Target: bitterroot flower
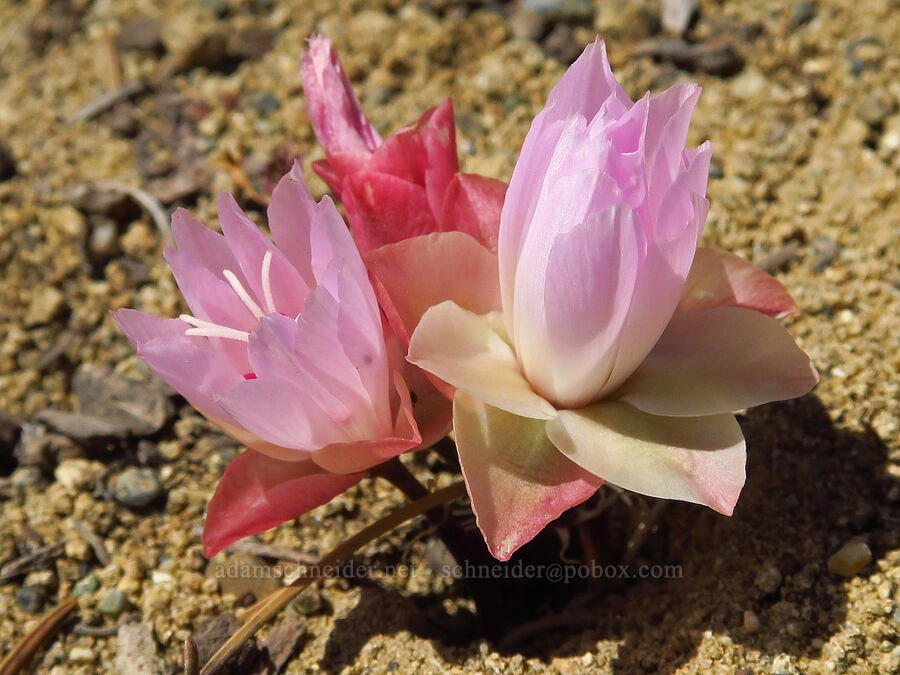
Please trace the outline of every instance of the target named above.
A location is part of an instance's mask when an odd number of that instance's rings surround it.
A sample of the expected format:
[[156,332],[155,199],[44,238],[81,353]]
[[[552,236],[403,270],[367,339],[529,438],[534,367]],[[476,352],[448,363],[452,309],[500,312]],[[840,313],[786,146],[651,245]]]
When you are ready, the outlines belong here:
[[449,100],[425,112],[416,124],[402,129],[386,140],[382,139],[362,110],[330,41],[321,35],[309,39],[309,50],[302,56],[300,70],[311,123],[328,159],[313,162],[313,167],[343,203],[356,241],[362,252],[414,236],[442,231],[461,231],[469,234],[489,249],[496,250],[500,210],[507,185],[501,181],[459,171],[453,110]]
[[[205,552],[210,556],[236,539],[275,526],[325,502],[357,483],[369,468],[419,444],[422,439],[402,370],[409,368],[386,341],[379,309],[361,257],[338,211],[328,197],[316,204],[307,190],[298,164],[275,188],[267,216],[274,243],[243,213],[230,194],[220,194],[217,211],[224,235],[207,228],[183,209],[174,213],[172,230],[177,247],[165,250],[175,278],[193,314],[169,320],[126,308],[116,313],[117,324],[136,346],[139,355],[166,381],[216,425],[250,448],[230,463],[209,506],[204,535]],[[428,391],[419,391],[420,409],[430,411]]]
[[[733,411],[807,393],[819,379],[809,360],[775,318],[795,310],[794,303],[776,280],[731,255],[697,248],[709,205],[705,196],[711,149],[709,142],[687,151],[684,143],[700,87],[685,83],[633,103],[613,77],[602,41],[589,46],[553,90],[525,140],[502,210],[499,238],[499,288],[484,288],[489,272],[454,280],[458,286],[473,278],[480,288],[456,289],[452,298],[425,311],[419,322],[416,307],[407,311],[406,323],[414,325],[408,359],[454,388],[454,429],[460,460],[475,514],[491,552],[502,561],[564,511],[587,498],[605,481],[642,494],[701,503],[730,516],[745,480],[745,443]],[[427,270],[433,242],[414,265]]]

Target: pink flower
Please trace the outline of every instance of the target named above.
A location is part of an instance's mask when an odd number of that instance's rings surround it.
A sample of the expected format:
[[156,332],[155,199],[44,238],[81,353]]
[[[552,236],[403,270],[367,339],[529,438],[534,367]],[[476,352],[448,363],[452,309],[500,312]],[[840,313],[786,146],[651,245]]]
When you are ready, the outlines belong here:
[[[218,213],[224,235],[207,228],[182,209],[174,213],[172,230],[178,248],[166,248],[166,258],[193,314],[169,320],[128,309],[116,313],[117,324],[137,348],[138,354],[165,380],[216,425],[250,448],[230,464],[210,504],[204,533],[205,551],[210,556],[235,540],[293,518],[355,485],[369,468],[419,444],[422,439],[402,370],[407,370],[398,349],[386,343],[379,309],[361,257],[335,206],[328,197],[316,204],[306,187],[298,164],[275,187],[267,216],[275,242],[270,241],[227,194],[219,195]],[[427,388],[418,392],[422,410],[430,409]],[[424,424],[442,426],[439,419],[425,419]]]
[[[733,256],[696,248],[709,206],[705,196],[711,149],[708,143],[689,151],[684,147],[691,115],[701,90],[694,84],[678,84],[662,94],[632,102],[613,77],[602,41],[591,44],[553,90],[525,140],[503,207],[499,236],[499,300],[491,301],[490,290],[457,289],[454,297],[423,312],[409,310],[404,318],[413,328],[408,359],[454,387],[454,427],[462,468],[478,523],[493,555],[504,560],[565,510],[589,497],[605,481],[639,493],[696,502],[731,515],[745,479],[745,443],[733,411],[807,393],[819,379],[809,360],[775,319],[796,307],[778,282]],[[422,257],[415,265],[424,269],[439,262]]]
[[353,92],[330,41],[321,35],[309,39],[309,51],[301,57],[300,70],[312,125],[328,159],[315,162],[313,167],[343,203],[356,241],[362,252],[414,236],[433,232],[457,230],[468,233],[489,249],[496,250],[499,216],[506,185],[494,179],[459,172],[452,105],[449,100],[427,111],[414,126],[403,128],[385,142],[368,120]]

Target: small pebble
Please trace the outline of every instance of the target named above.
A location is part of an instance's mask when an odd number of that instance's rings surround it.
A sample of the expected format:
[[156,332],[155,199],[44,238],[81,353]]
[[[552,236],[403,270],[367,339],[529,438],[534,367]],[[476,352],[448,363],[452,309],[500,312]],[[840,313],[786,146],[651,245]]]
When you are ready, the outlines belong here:
[[64,294],[54,286],[43,286],[37,288],[32,295],[31,302],[25,316],[25,327],[32,327],[48,323],[57,317],[65,307],[66,301]]
[[743,627],[746,632],[752,634],[758,632],[761,627],[761,620],[757,614],[751,610],[746,610],[743,615]]
[[758,572],[755,579],[754,584],[759,596],[764,596],[771,595],[777,592],[783,581],[783,576],[780,570],[774,564],[766,563]]
[[589,0],[524,0],[523,9],[563,21],[575,22],[591,20],[594,15],[594,4]]
[[798,28],[810,22],[815,18],[817,12],[816,3],[807,1],[795,2],[792,7],[790,24],[792,28]]
[[84,664],[94,663],[96,657],[94,653],[91,649],[84,647],[73,647],[69,653],[68,660],[73,663]]
[[508,20],[510,31],[514,38],[534,41],[538,41],[547,31],[547,21],[542,15],[536,12],[525,9],[520,9],[512,13]]
[[160,498],[166,492],[154,471],[148,468],[142,468],[130,467],[118,475],[114,480],[112,486],[113,497],[118,502],[131,508],[143,508]]
[[124,594],[118,590],[111,590],[104,598],[97,608],[100,613],[113,617],[117,616],[123,612],[127,604],[127,600]]
[[865,568],[872,560],[872,553],[868,546],[862,542],[855,541],[846,544],[829,558],[828,563],[829,572],[835,575],[847,577],[851,577],[855,576]]
[[28,613],[37,613],[43,608],[47,595],[46,591],[43,587],[37,586],[24,586],[15,591],[16,602],[22,610]]
[[72,589],[72,595],[75,597],[82,597],[93,593],[100,588],[100,582],[97,576],[91,574],[75,583]]
[[663,28],[674,34],[681,35],[686,31],[697,8],[696,0],[662,0],[662,6],[661,21]]

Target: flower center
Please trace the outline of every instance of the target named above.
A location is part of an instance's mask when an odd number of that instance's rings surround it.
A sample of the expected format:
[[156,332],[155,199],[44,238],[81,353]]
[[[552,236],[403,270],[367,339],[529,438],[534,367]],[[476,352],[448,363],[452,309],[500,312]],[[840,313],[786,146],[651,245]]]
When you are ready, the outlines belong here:
[[[236,295],[250,312],[258,320],[276,311],[271,285],[271,278],[272,250],[267,250],[262,260],[261,273],[261,281],[266,311],[261,308],[242,284],[234,272],[226,269],[222,274]],[[187,336],[214,337],[239,340],[245,342],[249,342],[249,332],[197,318],[188,314],[181,314],[178,318],[192,326],[184,331]]]

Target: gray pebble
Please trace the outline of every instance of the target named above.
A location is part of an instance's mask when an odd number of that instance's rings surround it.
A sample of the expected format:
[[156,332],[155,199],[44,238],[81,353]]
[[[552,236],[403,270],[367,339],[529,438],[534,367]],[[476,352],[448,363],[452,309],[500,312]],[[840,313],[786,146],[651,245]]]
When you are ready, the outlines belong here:
[[123,592],[116,590],[111,590],[104,598],[97,608],[99,612],[106,615],[115,617],[122,613],[125,609],[127,605],[127,599]]
[[790,24],[792,28],[797,28],[808,23],[814,19],[817,13],[817,8],[814,2],[803,1],[794,3],[792,7]]
[[594,6],[591,0],[524,0],[523,5],[524,9],[558,20],[576,22],[590,20],[594,17]]
[[72,595],[75,597],[82,597],[96,592],[100,587],[100,581],[95,575],[91,574],[83,578],[74,584],[72,591]]
[[39,586],[26,586],[16,590],[15,593],[16,602],[23,611],[34,614],[39,612],[43,607],[46,600],[46,590]]
[[662,0],[661,24],[668,31],[674,34],[681,35],[686,31],[697,9],[697,5],[696,0]]
[[147,468],[130,467],[126,469],[113,480],[112,487],[113,496],[116,501],[131,508],[143,508],[160,498],[166,492],[154,471]]

